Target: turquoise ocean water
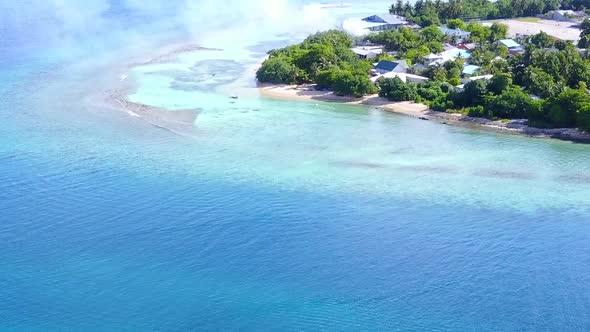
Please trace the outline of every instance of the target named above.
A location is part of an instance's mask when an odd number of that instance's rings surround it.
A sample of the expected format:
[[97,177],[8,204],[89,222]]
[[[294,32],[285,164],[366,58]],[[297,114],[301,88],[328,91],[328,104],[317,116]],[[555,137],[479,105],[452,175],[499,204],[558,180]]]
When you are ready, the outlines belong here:
[[[331,26],[349,16],[385,8],[387,3],[359,1],[344,9],[322,9],[308,2],[259,1],[247,8],[238,1],[175,2],[97,1],[82,4],[72,1],[0,3],[0,299],[0,330],[285,330],[584,331],[590,329],[590,146],[447,126],[372,109],[326,103],[285,101],[262,98],[253,88],[252,69],[268,49],[298,40],[310,31]],[[130,84],[129,99],[168,110],[194,109],[199,113],[189,136],[176,134],[99,102],[113,89]],[[129,67],[157,56],[161,46],[188,40],[224,50],[185,53],[168,62]]]

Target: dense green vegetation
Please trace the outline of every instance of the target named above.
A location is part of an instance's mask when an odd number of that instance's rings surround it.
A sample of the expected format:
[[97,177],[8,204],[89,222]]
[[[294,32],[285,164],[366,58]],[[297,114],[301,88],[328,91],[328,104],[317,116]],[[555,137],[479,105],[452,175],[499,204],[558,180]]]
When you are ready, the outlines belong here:
[[[456,37],[448,36],[444,36],[437,26],[431,25],[420,30],[416,30],[408,28],[401,28],[397,30],[384,31],[368,35],[364,40],[377,44],[383,45],[387,51],[397,52],[397,57],[404,59],[409,63],[412,64],[422,61],[424,56],[430,53],[439,53],[443,51],[443,42],[456,43]],[[507,48],[496,43],[497,40],[506,38],[509,28],[505,25],[497,22],[488,27],[476,22],[466,24],[460,19],[450,20],[448,24],[454,27],[461,27],[472,34],[469,41],[477,42],[477,48],[472,51],[472,63],[483,67],[483,72],[489,73],[493,73],[504,70],[505,66],[492,62],[498,56],[506,58],[508,52]],[[449,79],[460,76],[463,62],[457,72],[446,75]],[[430,73],[426,75],[432,78],[434,74]]]
[[[456,112],[472,116],[494,119],[528,119],[531,125],[539,127],[574,127],[590,131],[590,95],[586,85],[590,82],[590,60],[570,42],[558,40],[542,32],[520,42],[526,47],[522,54],[510,55],[507,47],[499,45],[498,40],[506,38],[508,30],[504,24],[495,23],[488,27],[476,22],[465,23],[461,18],[496,18],[535,15],[553,9],[584,9],[585,1],[534,0],[457,0],[441,1],[419,0],[413,5],[397,1],[391,8],[391,13],[403,15],[424,27],[418,30],[407,28],[370,34],[364,41],[384,45],[386,51],[396,56],[382,55],[379,59],[404,59],[410,64],[420,63],[426,54],[443,52],[443,42],[456,42],[455,37],[445,36],[437,26],[441,23],[470,32],[470,41],[478,45],[471,52],[470,63],[481,67],[478,75],[491,74],[493,78],[470,81],[460,89],[454,88],[460,85],[465,59],[460,58],[440,66],[421,67],[413,72],[429,77],[430,81],[421,84],[405,83],[399,78],[379,79],[376,86],[368,79],[372,61],[360,60],[351,50],[353,39],[344,32],[333,30],[312,35],[299,44],[271,51],[268,58],[257,72],[259,82],[294,84],[315,83],[318,89],[329,89],[340,95],[362,96],[376,93],[392,101],[414,101],[424,103],[435,111]],[[590,19],[581,24],[582,33],[579,47],[590,47]]]
[[408,28],[401,28],[398,30],[385,31],[369,35],[365,39],[370,42],[377,44],[384,45],[385,49],[390,52],[397,52],[397,58],[404,59],[410,64],[414,64],[422,61],[424,56],[430,53],[438,53],[443,51],[443,42],[445,37],[437,26],[431,25],[420,30],[420,31]]
[[439,52],[443,50],[442,43],[444,39],[444,35],[437,26],[432,25],[420,30],[420,31],[408,28],[402,28],[395,30],[384,31],[367,36],[366,40],[376,44],[384,45],[386,50],[398,52],[402,54],[410,54],[406,57],[410,60],[417,54],[427,55],[431,52]]
[[359,97],[364,95],[376,93],[378,88],[369,80],[369,72],[372,68],[371,62],[360,60],[351,50],[353,39],[343,31],[331,30],[311,35],[300,44],[271,51],[268,58],[257,72],[257,79],[261,82],[292,84],[316,83],[319,89],[329,89],[340,95],[350,95]]
[[579,48],[588,48],[590,45],[590,19],[586,19],[581,23],[580,27],[582,31],[581,32],[580,39],[578,43]]
[[[448,77],[440,73],[431,74],[432,80],[425,84],[404,83],[398,79],[384,79],[379,81],[380,95],[393,101],[408,100],[425,103],[435,110],[442,111],[457,112],[472,116],[494,119],[512,119],[527,118],[533,126],[550,128],[557,127],[576,127],[590,132],[590,98],[586,83],[590,81],[590,60],[583,58],[572,43],[561,41],[555,41],[542,33],[530,37],[526,51],[521,55],[512,56],[507,60],[501,60],[505,67],[504,71],[497,71],[491,79],[480,79],[467,83],[462,90],[449,89]],[[434,67],[431,71],[444,71],[446,67],[456,66],[451,62],[442,67]]]
[[[428,26],[434,24],[448,23],[457,18],[466,19],[491,19],[533,16],[557,9],[583,9],[588,8],[590,4],[590,0],[503,0],[492,1],[490,0],[451,0],[447,1],[435,0],[418,0],[412,5],[409,1],[397,0],[390,8],[391,13],[407,17],[412,21],[423,26]],[[451,23],[451,27],[464,28]]]

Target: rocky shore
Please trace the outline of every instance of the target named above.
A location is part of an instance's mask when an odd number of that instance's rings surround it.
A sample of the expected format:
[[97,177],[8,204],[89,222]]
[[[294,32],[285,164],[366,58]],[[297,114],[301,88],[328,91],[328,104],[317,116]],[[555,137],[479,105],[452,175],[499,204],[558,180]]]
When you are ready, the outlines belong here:
[[456,113],[450,113],[438,112],[430,110],[425,110],[420,118],[427,120],[433,120],[448,124],[453,124],[480,127],[509,133],[520,134],[533,137],[544,138],[552,138],[580,143],[590,143],[590,134],[574,128],[555,128],[551,129],[539,128],[528,126],[528,121],[525,119],[510,120],[506,121],[496,120],[496,121],[483,118],[471,117]]

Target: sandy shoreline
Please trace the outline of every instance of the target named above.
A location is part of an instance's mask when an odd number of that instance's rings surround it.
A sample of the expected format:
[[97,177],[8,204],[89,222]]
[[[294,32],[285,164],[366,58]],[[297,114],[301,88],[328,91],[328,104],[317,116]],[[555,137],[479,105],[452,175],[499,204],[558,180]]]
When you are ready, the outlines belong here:
[[412,102],[392,102],[375,95],[358,98],[338,96],[329,91],[315,91],[311,85],[296,86],[292,85],[283,85],[261,84],[258,88],[260,95],[273,98],[292,100],[313,100],[325,102],[334,102],[352,105],[361,105],[379,108],[383,110],[419,118],[423,120],[433,120],[441,123],[492,130],[505,133],[518,134],[541,138],[553,138],[575,142],[590,143],[590,133],[585,133],[573,128],[542,129],[527,126],[525,120],[499,121],[493,121],[488,119],[471,117],[455,113],[448,113],[432,111],[426,105]]
[[320,91],[314,90],[312,86],[305,85],[301,86],[287,85],[279,85],[261,84],[258,89],[261,95],[274,98],[294,100],[314,100],[328,102],[335,102],[353,105],[363,105],[381,108],[386,110],[417,117],[427,116],[428,108],[426,105],[412,102],[392,102],[380,97],[376,95],[367,96],[360,98],[338,96],[329,91]]
[[[317,91],[310,85],[295,86],[287,85],[260,84],[254,93],[265,97],[290,100],[331,102],[379,108],[388,111],[427,120],[431,120],[446,124],[485,129],[506,133],[527,135],[532,137],[555,138],[569,141],[590,143],[590,134],[572,128],[550,129],[542,129],[529,127],[521,120],[514,120],[509,122],[493,121],[487,119],[470,117],[459,114],[453,114],[433,111],[423,104],[411,102],[392,102],[375,95],[358,98],[338,96],[329,91]],[[200,110],[194,109],[170,112],[159,108],[132,102],[127,99],[128,94],[135,89],[134,84],[127,79],[128,72],[116,83],[118,87],[105,92],[106,96],[105,101],[110,107],[124,111],[132,116],[137,117],[153,125],[184,136],[195,136],[195,122]],[[183,44],[168,48],[156,56],[145,61],[132,63],[126,67],[128,71],[137,66],[154,63],[162,63],[172,61],[178,54],[201,50],[212,50],[193,44]],[[244,75],[248,75],[261,65],[258,63],[247,70]],[[247,88],[242,92],[250,91],[248,95],[253,89]]]
[[108,88],[87,96],[87,102],[116,111],[124,112],[132,118],[138,119],[158,128],[165,130],[180,136],[191,137],[196,137],[201,135],[195,123],[201,111],[200,109],[187,109],[170,111],[164,108],[133,102],[127,97],[132,93],[136,91],[136,83],[130,78],[133,68],[140,66],[173,62],[181,54],[199,51],[219,51],[219,49],[207,48],[194,43],[174,43],[160,48],[159,52],[155,52],[151,57],[145,59],[145,54],[140,55],[132,59],[127,63],[121,64],[121,71],[113,73],[117,79],[113,79],[109,85]]

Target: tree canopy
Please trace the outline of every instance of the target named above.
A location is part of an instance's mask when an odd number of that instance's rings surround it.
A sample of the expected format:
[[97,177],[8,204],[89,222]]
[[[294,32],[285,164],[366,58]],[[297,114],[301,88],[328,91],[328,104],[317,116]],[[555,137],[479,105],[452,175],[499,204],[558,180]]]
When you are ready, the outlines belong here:
[[[295,84],[315,83],[318,89],[330,89],[339,95],[361,96],[376,93],[392,101],[410,100],[424,103],[436,111],[458,112],[469,115],[494,119],[527,118],[531,125],[545,127],[574,127],[590,131],[590,95],[586,86],[590,81],[590,60],[575,47],[573,43],[556,39],[543,32],[528,37],[524,42],[525,52],[515,55],[497,41],[507,37],[508,27],[495,21],[490,27],[477,22],[473,18],[494,18],[535,15],[557,7],[579,9],[590,4],[590,0],[555,1],[551,0],[452,0],[446,1],[418,0],[413,4],[397,0],[391,7],[392,13],[406,16],[412,21],[421,25],[422,29],[403,28],[371,34],[364,40],[382,45],[398,59],[404,59],[411,63],[420,63],[426,54],[443,52],[443,42],[449,42],[451,38],[443,34],[438,25],[445,22],[449,28],[468,30],[477,46],[471,52],[470,63],[481,67],[477,74],[492,74],[491,79],[473,79],[460,88],[465,60],[460,58],[438,66],[423,67],[418,73],[431,78],[426,84],[405,83],[400,77],[379,79],[375,86],[368,77],[372,66],[370,61],[359,59],[351,50],[353,39],[344,32],[333,30],[311,35],[300,44],[271,51],[268,58],[257,72],[259,82]],[[584,20],[578,47],[590,47],[590,20]],[[379,59],[391,59],[392,55],[384,54]]]
[[521,0],[517,1],[513,0],[450,0],[446,1],[434,0],[418,0],[411,4],[407,1],[397,0],[390,8],[390,13],[405,16],[424,27],[429,25],[447,22],[451,28],[464,28],[457,19],[467,20],[472,19],[492,19],[531,16],[545,13],[551,10],[559,9],[560,5],[566,9],[581,9],[590,8],[590,0]]
[[349,95],[358,97],[368,94],[376,93],[376,88],[369,79],[368,74],[371,68],[370,63],[359,59],[351,50],[354,41],[348,34],[337,30],[332,30],[318,33],[309,36],[300,44],[270,51],[268,59],[264,61],[257,73],[257,79],[262,82],[292,84],[317,83],[318,88],[332,89],[336,93],[342,95]]

